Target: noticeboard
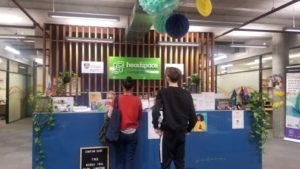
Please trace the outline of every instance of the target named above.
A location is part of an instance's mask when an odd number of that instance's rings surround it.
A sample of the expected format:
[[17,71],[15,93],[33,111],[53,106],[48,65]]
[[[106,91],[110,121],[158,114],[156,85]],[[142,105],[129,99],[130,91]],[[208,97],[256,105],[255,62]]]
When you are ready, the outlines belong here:
[[84,147],[80,148],[80,169],[109,169],[109,147],[105,146],[101,146],[103,147]]

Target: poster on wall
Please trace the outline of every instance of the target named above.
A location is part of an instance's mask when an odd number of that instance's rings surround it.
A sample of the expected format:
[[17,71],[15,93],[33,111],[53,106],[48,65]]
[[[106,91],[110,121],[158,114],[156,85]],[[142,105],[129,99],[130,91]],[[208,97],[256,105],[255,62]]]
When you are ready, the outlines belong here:
[[287,73],[286,76],[286,119],[285,138],[283,139],[291,141],[300,142],[300,73]]
[[198,113],[196,114],[197,118],[197,121],[193,129],[193,132],[206,132],[207,130],[207,126],[208,122],[207,113]]
[[170,67],[174,67],[179,69],[181,72],[183,76],[184,72],[184,64],[165,64],[165,71],[166,69],[166,68]]
[[196,111],[215,110],[215,93],[213,92],[203,92],[200,94],[191,94],[192,96],[195,108]]
[[104,70],[104,64],[103,62],[89,61],[82,61],[81,64],[81,73],[92,74],[103,74]]
[[161,60],[158,58],[143,58],[123,57],[109,57],[109,79],[124,79],[128,76],[130,76],[134,79],[154,80],[158,80],[161,79]]
[[159,135],[155,133],[155,129],[153,128],[152,119],[152,110],[149,110],[147,114],[148,114],[148,139],[159,139],[160,137]]
[[242,110],[233,110],[232,113],[232,129],[244,129],[244,111]]
[[73,97],[52,97],[53,103],[53,111],[56,112],[71,112],[73,111],[74,99]]

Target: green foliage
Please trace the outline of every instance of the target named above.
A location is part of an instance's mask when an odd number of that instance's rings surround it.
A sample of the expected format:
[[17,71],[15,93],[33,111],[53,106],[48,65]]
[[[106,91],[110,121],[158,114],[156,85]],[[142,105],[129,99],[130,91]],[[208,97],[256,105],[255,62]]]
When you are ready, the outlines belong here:
[[66,92],[66,85],[70,82],[71,82],[73,76],[74,78],[75,74],[70,72],[60,72],[60,78],[57,83],[56,90],[56,91],[55,95],[58,96],[65,96]]
[[194,74],[192,75],[191,76],[191,80],[192,84],[194,84],[198,85],[200,82],[200,78],[198,74]]
[[[48,110],[49,111],[45,113],[45,116],[44,116],[39,113],[35,113],[33,116],[33,125],[34,133],[33,131],[34,139],[34,144],[36,144],[37,149],[36,147],[37,156],[35,160],[36,166],[36,168],[34,169],[44,169],[44,162],[46,153],[44,150],[43,143],[41,137],[43,132],[46,128],[51,129],[53,129],[55,125],[55,121],[54,116],[52,109],[53,105],[53,102],[51,98],[48,99],[51,101],[49,101],[47,106]],[[33,100],[41,100],[42,95],[37,95],[39,96],[35,96]],[[41,105],[38,104],[41,102],[37,102],[33,105],[35,105],[34,110],[36,110],[36,107]]]
[[254,138],[258,139],[259,143],[260,149],[263,150],[263,147],[267,140],[268,134],[267,126],[268,126],[269,113],[265,111],[265,103],[270,101],[268,94],[261,93],[257,92],[254,92],[250,94],[250,97],[246,106],[248,108],[249,108],[252,114],[252,126],[250,134],[252,138]]

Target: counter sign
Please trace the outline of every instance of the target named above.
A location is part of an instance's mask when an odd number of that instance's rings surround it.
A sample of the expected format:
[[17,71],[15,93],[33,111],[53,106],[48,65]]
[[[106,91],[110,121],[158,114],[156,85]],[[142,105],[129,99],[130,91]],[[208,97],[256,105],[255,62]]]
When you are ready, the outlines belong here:
[[80,148],[80,169],[109,169],[109,148],[107,147],[84,147]]

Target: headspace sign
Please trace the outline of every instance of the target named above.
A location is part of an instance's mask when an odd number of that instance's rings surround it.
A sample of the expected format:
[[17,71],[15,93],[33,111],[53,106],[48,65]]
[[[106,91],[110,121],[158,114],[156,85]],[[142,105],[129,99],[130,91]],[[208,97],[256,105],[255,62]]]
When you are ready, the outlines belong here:
[[161,79],[161,62],[159,58],[144,58],[124,57],[109,57],[109,78],[112,79],[124,79],[128,76],[130,76],[134,79],[157,80]]

